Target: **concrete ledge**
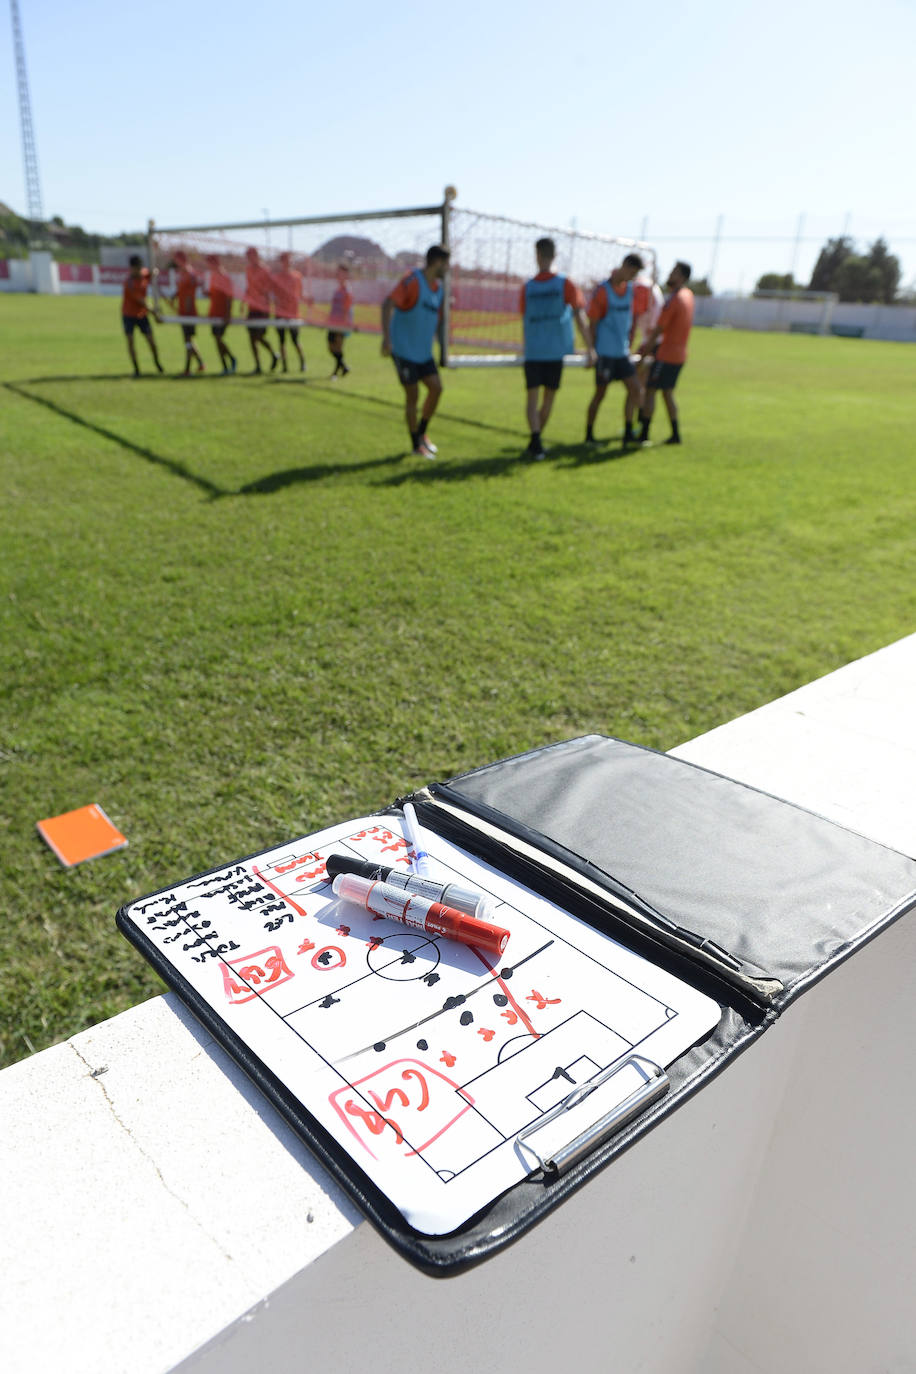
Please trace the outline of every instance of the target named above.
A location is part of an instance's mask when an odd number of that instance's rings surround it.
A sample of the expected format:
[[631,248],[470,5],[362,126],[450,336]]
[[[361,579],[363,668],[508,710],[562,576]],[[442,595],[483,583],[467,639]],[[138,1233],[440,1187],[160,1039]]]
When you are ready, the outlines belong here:
[[[371,1349],[375,1374],[519,1367],[554,1372],[558,1363],[600,1368],[660,1374],[743,1374],[773,1368],[840,1373],[912,1368],[916,1329],[910,1297],[916,1215],[910,1172],[916,1149],[916,1121],[906,1093],[893,1100],[882,1084],[888,1073],[909,1082],[906,1046],[914,1043],[916,1012],[909,972],[916,958],[916,923],[904,920],[812,990],[740,1061],[510,1250],[460,1278],[442,1282],[417,1274],[382,1243],[242,1074],[172,996],[155,999],[0,1073],[3,1296],[0,1305],[0,1366],[7,1372],[235,1374],[258,1364],[276,1374],[320,1367],[347,1371]],[[679,748],[675,754],[788,798],[910,854],[916,853],[916,820],[911,795],[916,759],[916,639],[915,635]],[[788,1236],[773,1217],[797,1216]]]
[[194,1347],[257,1303],[354,1228],[360,1217],[295,1136],[180,1003],[173,995],[156,998],[0,1073],[0,1110],[5,1124],[0,1143],[0,1175],[6,1197],[0,1250],[5,1274],[0,1367],[28,1371],[67,1369],[145,1371],[170,1369]]
[[915,634],[845,666],[831,674],[671,751],[677,756],[738,779],[807,808],[911,856],[916,856],[916,809],[913,804],[913,781],[916,776],[916,643]]

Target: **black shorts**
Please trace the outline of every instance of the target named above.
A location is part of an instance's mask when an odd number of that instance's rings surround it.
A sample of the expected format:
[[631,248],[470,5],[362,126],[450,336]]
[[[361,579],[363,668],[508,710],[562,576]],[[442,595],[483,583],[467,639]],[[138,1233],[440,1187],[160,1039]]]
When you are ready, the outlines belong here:
[[673,390],[676,385],[683,364],[675,364],[661,361],[656,359],[652,365],[647,381],[647,386],[652,389]]
[[137,329],[148,338],[152,338],[152,332],[150,322],[147,316],[140,317],[122,316],[122,321],[124,332],[128,337],[132,336],[135,328]]
[[[300,326],[289,326],[288,330],[291,340],[298,341]],[[283,326],[277,326],[276,329],[279,341],[281,344],[285,341],[285,337],[287,332],[287,327]]]
[[342,345],[348,335],[349,331],[339,330],[329,330],[327,334],[327,344],[333,347]]
[[615,381],[624,381],[635,374],[636,368],[627,355],[617,357],[599,356],[596,363],[595,374],[597,385],[607,385]]
[[545,360],[526,361],[524,367],[526,388],[530,390],[542,387],[556,392],[560,387],[563,368],[563,359],[543,361]]
[[270,316],[268,312],[259,310],[249,309],[247,313],[247,318],[252,321],[264,321],[265,324],[250,331],[255,334],[261,334],[265,332],[266,324],[270,320]]
[[181,325],[184,340],[187,342],[191,341],[196,335],[196,326],[190,325]]
[[399,379],[404,387],[414,385],[423,379],[433,376],[438,376],[438,371],[435,361],[431,358],[422,362],[417,362],[405,359],[392,354],[392,359],[398,374]]
[[218,324],[213,324],[211,327],[212,334],[215,339],[220,339],[223,337],[228,326],[224,323],[220,323]]

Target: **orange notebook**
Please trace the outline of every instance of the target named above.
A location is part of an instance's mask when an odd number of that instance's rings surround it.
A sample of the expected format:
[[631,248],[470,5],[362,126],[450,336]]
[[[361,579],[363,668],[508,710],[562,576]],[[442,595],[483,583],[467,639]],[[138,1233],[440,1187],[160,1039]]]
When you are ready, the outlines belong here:
[[99,804],[91,804],[72,811],[37,822],[38,832],[63,865],[72,866],[86,860],[107,854],[127,845],[127,839],[114,825]]

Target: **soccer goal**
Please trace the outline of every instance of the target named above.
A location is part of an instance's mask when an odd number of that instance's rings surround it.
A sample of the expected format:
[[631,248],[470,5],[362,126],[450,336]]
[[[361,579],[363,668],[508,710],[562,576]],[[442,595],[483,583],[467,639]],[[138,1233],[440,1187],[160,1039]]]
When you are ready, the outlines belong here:
[[723,298],[718,323],[736,328],[792,332],[823,335],[829,332],[835,308],[839,298],[837,293],[791,289],[757,289],[752,296],[744,297]]
[[[338,327],[334,302],[343,276],[351,302],[351,327],[361,332],[380,333],[381,304],[403,274],[424,264],[427,247],[440,241],[451,250],[451,265],[439,338],[441,363],[453,366],[516,365],[521,359],[522,329],[519,306],[521,287],[535,272],[534,244],[539,237],[552,237],[557,245],[556,270],[572,278],[587,296],[631,250],[644,257],[649,274],[656,276],[656,255],[649,245],[634,239],[553,227],[470,210],[457,206],[455,188],[447,187],[441,202],[426,206],[210,225],[161,227],[149,221],[149,264],[158,270],[154,288],[159,306],[175,297],[176,285],[175,255],[184,252],[207,292],[214,259],[231,282],[237,302],[246,298],[246,268],[254,248],[257,262],[275,277],[289,269],[301,276],[301,298],[295,319],[279,308],[280,292],[275,295],[272,324],[294,323],[326,329]],[[264,328],[264,317],[253,321],[235,313],[232,324]],[[192,323],[194,318],[164,313],[166,323]]]

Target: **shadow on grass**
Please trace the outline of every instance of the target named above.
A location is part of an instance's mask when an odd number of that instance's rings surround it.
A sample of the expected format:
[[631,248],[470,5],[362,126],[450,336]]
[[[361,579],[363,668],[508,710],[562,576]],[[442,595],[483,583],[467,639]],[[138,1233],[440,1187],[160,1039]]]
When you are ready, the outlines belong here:
[[402,471],[380,479],[374,484],[378,486],[397,487],[409,483],[442,483],[466,481],[477,478],[497,478],[510,476],[520,468],[530,465],[531,461],[522,451],[521,446],[503,447],[487,456],[464,459],[441,456],[433,461],[410,455],[410,465]]
[[[310,382],[309,399],[338,400],[353,400],[395,411],[403,418],[404,410],[404,399],[396,392],[389,398],[353,390],[345,380],[333,384],[329,378],[284,377],[269,377],[267,383],[290,389],[290,394],[297,394],[291,390],[296,385]],[[490,432],[516,437],[520,432],[518,427],[503,426],[451,413],[441,407],[435,414],[435,423],[448,422]]]
[[403,461],[408,455],[405,449],[398,453],[361,462],[323,463],[302,466],[273,473],[246,484],[235,491],[227,494],[243,496],[271,494],[297,484],[319,481],[331,477],[369,471]]
[[637,456],[640,450],[632,447],[624,449],[621,443],[614,447],[594,447],[583,444],[550,444],[545,460],[535,460],[525,451],[524,440],[520,438],[518,446],[504,446],[494,454],[466,460],[441,456],[434,461],[415,460],[408,469],[383,479],[378,485],[397,486],[410,482],[454,482],[477,478],[488,478],[509,476],[521,469],[529,467],[547,470],[552,466],[561,467],[565,470]]
[[595,446],[583,443],[558,450],[556,456],[565,460],[564,467],[581,467],[641,456],[642,450],[638,444],[632,444],[625,447],[620,439],[613,441],[599,441]]
[[[194,473],[178,460],[168,458],[145,447],[136,444],[115,432],[88,420],[58,403],[29,392],[22,383],[4,382],[3,387],[10,392],[47,409],[55,414],[112,442],[147,461],[163,468],[200,489],[212,498],[228,496],[234,493]],[[42,378],[34,381],[50,381],[56,379]],[[78,380],[93,380],[93,378],[82,377]],[[111,381],[112,377],[106,377],[105,381]],[[156,380],[165,380],[157,375]],[[77,380],[59,378],[55,380]]]
[[[79,382],[160,382],[186,379],[180,374],[143,374],[138,380],[131,374],[61,374],[0,383],[5,389],[105,439],[188,482],[213,499],[237,496],[269,495],[302,483],[311,483],[342,475],[372,473],[410,458],[410,469],[384,477],[375,485],[399,485],[411,481],[455,481],[504,476],[531,461],[524,453],[524,436],[516,429],[438,410],[435,419],[513,438],[512,448],[503,445],[497,453],[464,461],[447,459],[431,462],[411,456],[408,445],[398,452],[357,462],[304,464],[265,475],[238,488],[226,488],[193,472],[187,465],[134,442],[115,431],[87,419],[62,404],[27,389],[41,384]],[[309,386],[309,404],[314,400],[335,406],[339,400],[374,405],[403,416],[403,400],[397,393],[388,399],[318,379]],[[265,377],[263,384],[296,387],[308,381],[306,377]],[[192,374],[187,381],[230,380],[221,373],[206,373],[201,378]],[[576,456],[577,448],[557,447],[549,457]],[[290,389],[291,396],[303,394]],[[590,455],[588,461],[599,461]]]

